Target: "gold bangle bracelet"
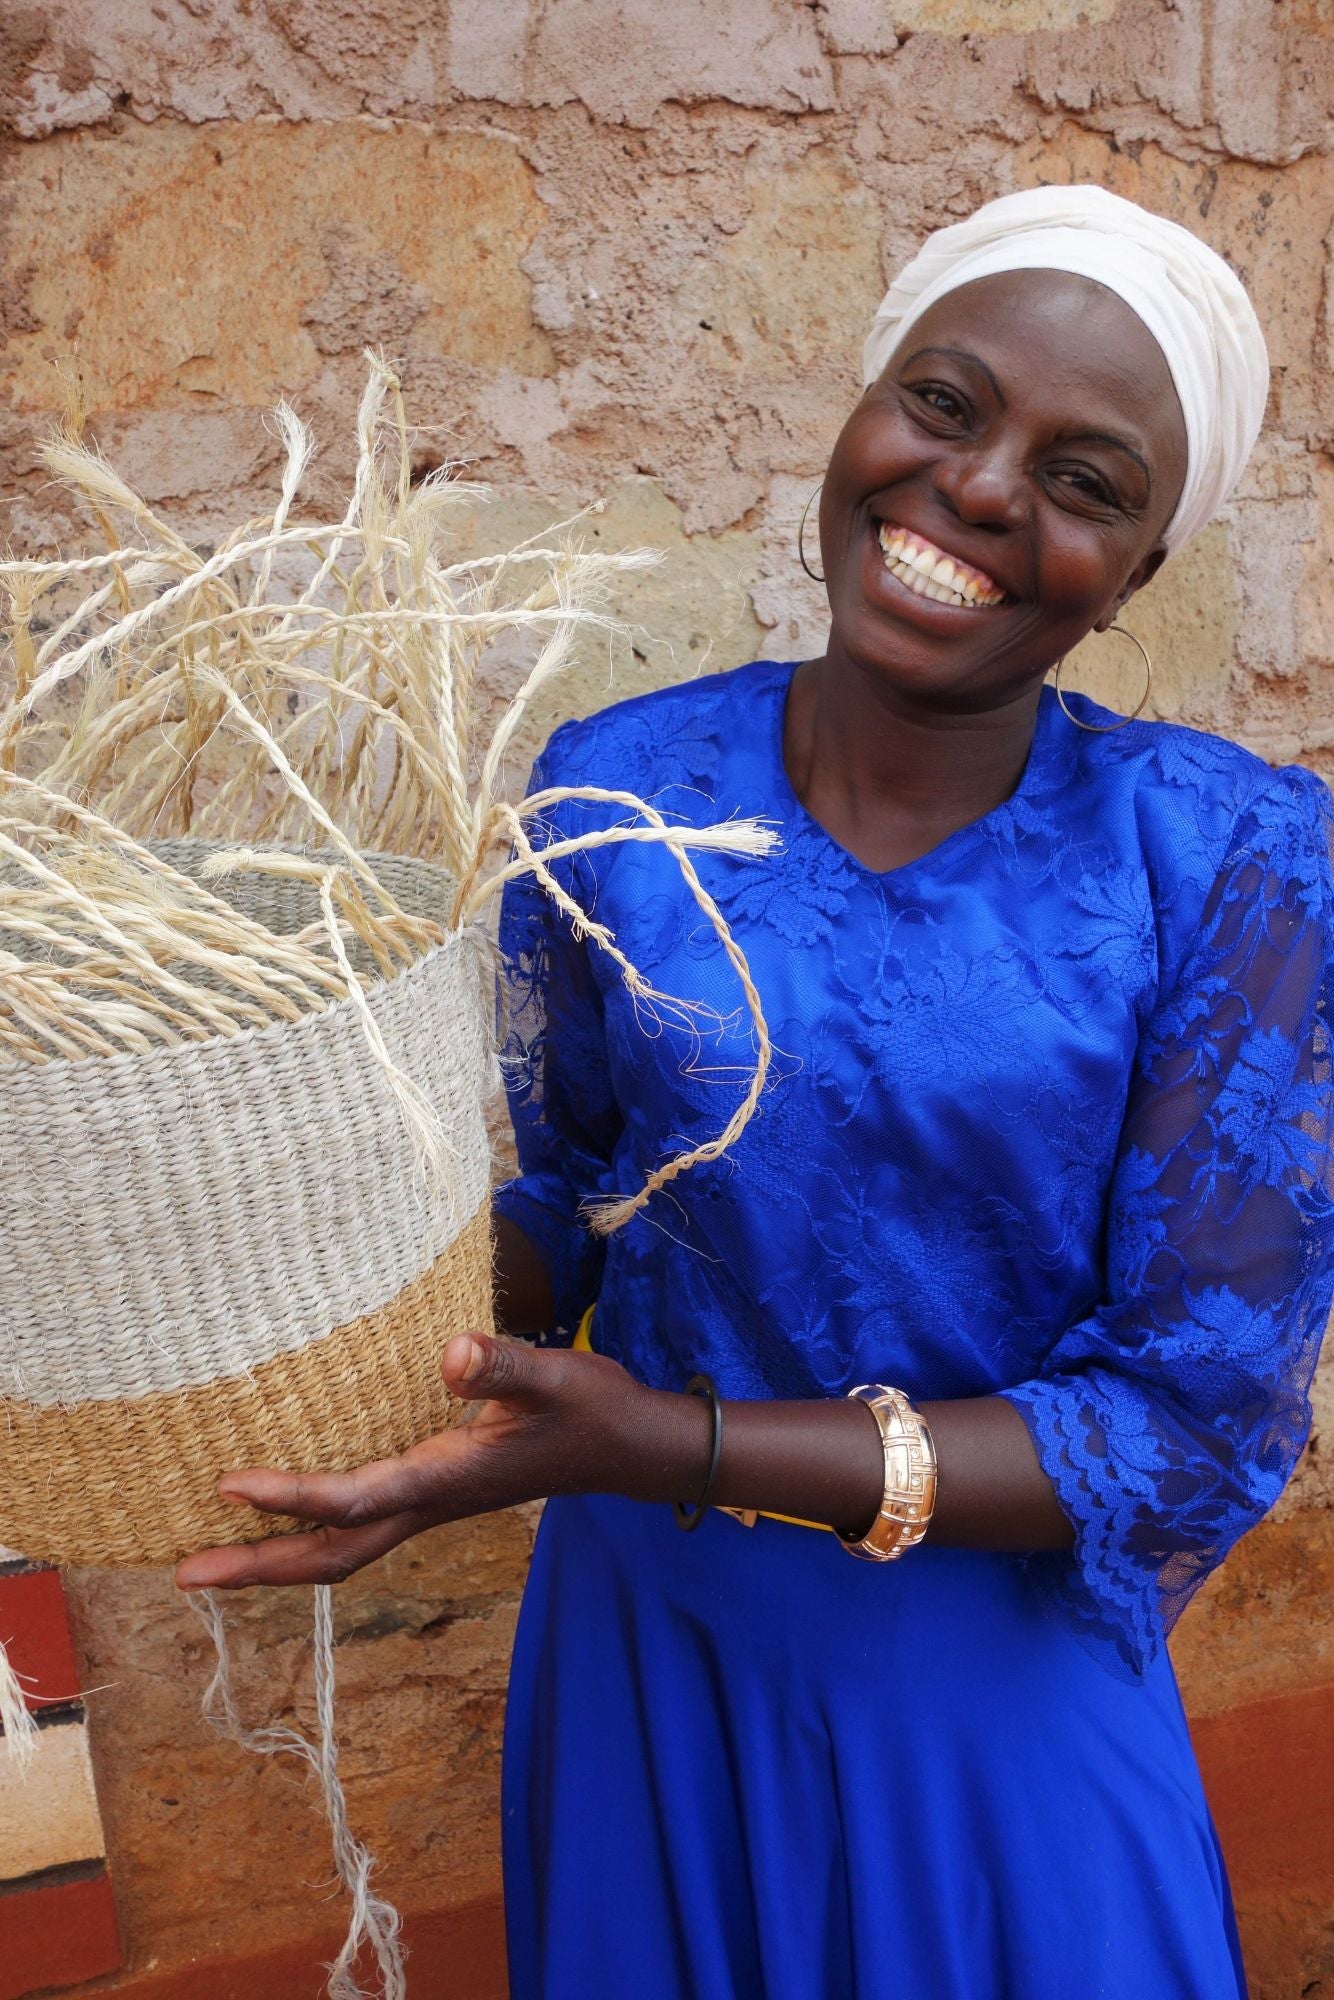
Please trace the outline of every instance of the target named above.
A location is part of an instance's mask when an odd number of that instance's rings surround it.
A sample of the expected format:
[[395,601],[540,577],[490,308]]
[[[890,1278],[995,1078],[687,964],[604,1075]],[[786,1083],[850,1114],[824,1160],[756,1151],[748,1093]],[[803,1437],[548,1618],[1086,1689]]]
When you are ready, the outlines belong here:
[[935,1503],[937,1484],[937,1461],[929,1426],[901,1391],[884,1385],[861,1385],[849,1391],[849,1397],[864,1401],[875,1416],[881,1432],[885,1478],[881,1502],[875,1520],[862,1538],[839,1537],[851,1555],[874,1561],[893,1561],[921,1541],[927,1531]]

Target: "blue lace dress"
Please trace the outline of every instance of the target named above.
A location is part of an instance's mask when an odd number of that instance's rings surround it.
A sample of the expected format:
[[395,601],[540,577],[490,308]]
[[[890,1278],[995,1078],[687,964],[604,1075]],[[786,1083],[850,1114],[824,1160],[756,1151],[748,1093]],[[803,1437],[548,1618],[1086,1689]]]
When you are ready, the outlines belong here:
[[[784,775],[781,732],[791,666],[766,663],[624,703],[554,735],[535,782],[627,788],[694,823],[755,813],[779,824],[783,850],[769,861],[700,856],[698,868],[749,955],[778,1054],[759,1113],[729,1157],[681,1178],[604,1246],[580,1221],[587,1198],[636,1191],[653,1165],[725,1124],[752,1059],[736,978],[663,849],[614,845],[555,865],[656,987],[715,1008],[713,1029],[637,1009],[612,963],[530,886],[511,889],[502,920],[511,977],[508,1076],[522,1171],[498,1202],[544,1253],[565,1339],[596,1297],[595,1344],[645,1382],[674,1389],[705,1369],[728,1397],[830,1397],[879,1379],[922,1399],[1004,1394],[1022,1414],[1078,1537],[1073,1554],[1011,1557],[924,1545],[891,1567],[851,1562],[832,1536],[712,1515],[688,1538],[660,1508],[609,1498],[553,1500],[544,1512],[517,1637],[507,1726],[504,1837],[513,2000],[1120,2000],[1233,2000],[1245,1990],[1225,1878],[1163,1638],[1196,1586],[1279,1495],[1308,1429],[1306,1393],[1331,1295],[1330,799],[1318,780],[1184,728],[1136,724],[1108,737],[1077,731],[1044,694],[1028,766],[1012,798],[917,861],[880,875],[863,867],[806,814]],[[624,816],[585,802],[552,812],[553,837]]]

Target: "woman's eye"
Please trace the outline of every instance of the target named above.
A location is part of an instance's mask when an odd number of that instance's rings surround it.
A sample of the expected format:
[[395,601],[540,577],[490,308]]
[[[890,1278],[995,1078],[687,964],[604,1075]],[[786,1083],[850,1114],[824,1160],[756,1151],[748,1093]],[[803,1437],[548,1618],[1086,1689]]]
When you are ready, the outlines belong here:
[[966,406],[958,394],[944,385],[933,383],[912,386],[910,393],[913,397],[940,415],[954,421],[963,421],[967,414]]
[[1116,505],[1116,496],[1106,479],[1090,467],[1081,465],[1070,465],[1053,468],[1052,475],[1059,484],[1083,498],[1107,505]]

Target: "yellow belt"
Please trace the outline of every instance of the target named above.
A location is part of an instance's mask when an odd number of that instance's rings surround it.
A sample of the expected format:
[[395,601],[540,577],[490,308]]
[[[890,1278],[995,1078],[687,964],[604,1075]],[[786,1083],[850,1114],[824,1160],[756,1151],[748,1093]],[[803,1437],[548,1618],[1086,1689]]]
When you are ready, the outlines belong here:
[[[720,1506],[713,1510],[726,1515],[751,1528],[760,1517],[790,1525],[834,1533],[829,1524],[804,1520],[765,1510],[740,1509]],[[591,1329],[596,1306],[590,1306],[582,1316],[573,1344],[573,1351],[592,1353]]]

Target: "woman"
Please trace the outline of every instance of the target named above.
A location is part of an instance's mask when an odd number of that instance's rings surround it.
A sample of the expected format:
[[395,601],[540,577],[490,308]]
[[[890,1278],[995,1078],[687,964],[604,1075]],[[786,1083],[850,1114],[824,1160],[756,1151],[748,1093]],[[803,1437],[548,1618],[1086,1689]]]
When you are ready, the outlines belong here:
[[[472,1426],[346,1478],[246,1473],[225,1490],[328,1526],[284,1542],[192,1558],[187,1586],[341,1577],[429,1523],[548,1495],[515,1647],[503,1811],[515,1999],[1049,2000],[1133,1990],[1152,2000],[1219,2000],[1245,1992],[1224,1874],[1162,1639],[1196,1585],[1277,1497],[1306,1435],[1305,1395],[1331,1291],[1328,798],[1316,780],[1195,732],[1119,719],[1043,680],[1085,633],[1101,630],[1231,492],[1258,432],[1268,370],[1250,302],[1221,261],[1186,232],[1093,188],[1009,196],[930,240],[889,293],[867,343],[867,389],[833,449],[819,508],[832,627],[822,659],[750,668],[630,702],[557,732],[539,766],[545,783],[627,786],[692,820],[756,812],[782,827],[778,860],[699,863],[756,973],[777,1054],[762,1110],[729,1158],[676,1180],[604,1245],[580,1221],[588,1198],[630,1194],[681,1142],[712,1131],[751,1055],[728,966],[659,849],[620,845],[570,862],[570,878],[655,986],[708,1002],[718,1026],[644,1020],[608,966],[531,887],[510,894],[504,936],[516,977],[511,1094],[523,1173],[498,1196],[499,1312],[538,1349],[459,1338],[444,1355],[450,1384],[483,1404]],[[554,831],[583,829],[609,808],[567,804]]]

